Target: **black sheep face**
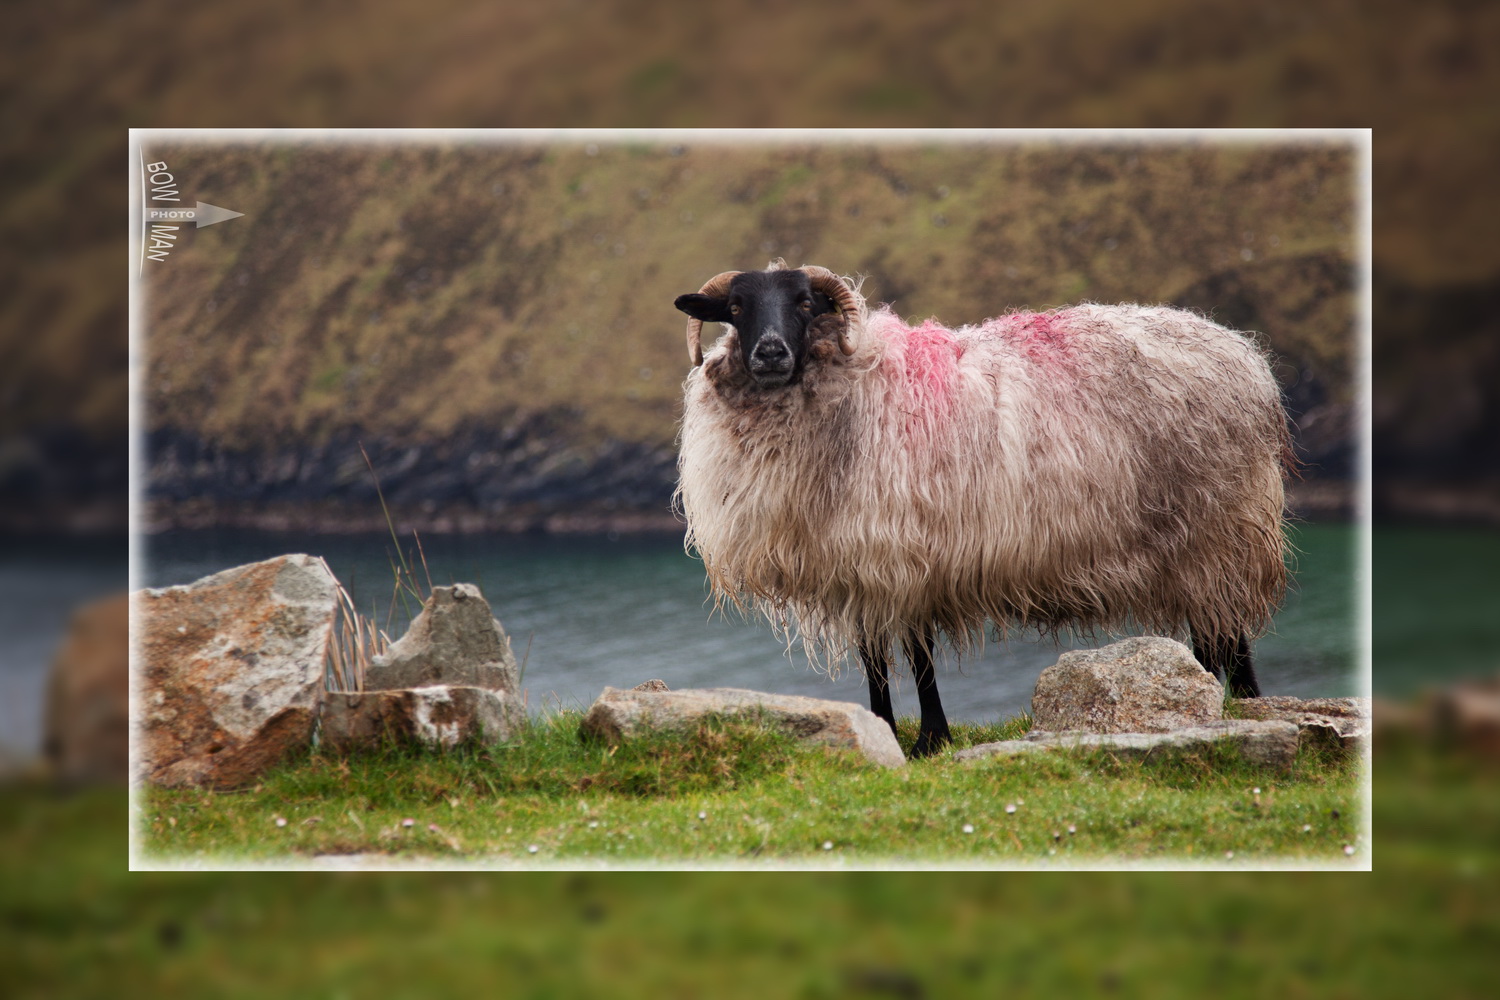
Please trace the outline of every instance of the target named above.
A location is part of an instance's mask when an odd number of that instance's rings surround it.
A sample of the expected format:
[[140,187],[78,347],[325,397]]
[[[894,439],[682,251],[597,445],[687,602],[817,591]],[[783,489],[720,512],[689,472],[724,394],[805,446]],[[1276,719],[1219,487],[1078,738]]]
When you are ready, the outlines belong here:
[[731,280],[726,296],[716,297],[695,293],[678,296],[674,307],[703,322],[729,323],[737,330],[740,362],[758,387],[769,390],[796,384],[801,379],[813,337],[809,333],[809,325],[818,317],[836,311],[829,297],[812,289],[809,277],[802,270],[790,270],[741,272]]

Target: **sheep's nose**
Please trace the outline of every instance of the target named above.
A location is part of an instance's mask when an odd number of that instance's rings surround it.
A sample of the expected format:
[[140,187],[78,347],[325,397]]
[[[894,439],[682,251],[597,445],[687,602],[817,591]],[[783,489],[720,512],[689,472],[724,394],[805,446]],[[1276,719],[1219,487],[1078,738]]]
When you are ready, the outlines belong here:
[[766,365],[776,365],[783,364],[790,359],[791,353],[789,348],[783,338],[778,335],[765,335],[759,340],[753,352],[753,360]]

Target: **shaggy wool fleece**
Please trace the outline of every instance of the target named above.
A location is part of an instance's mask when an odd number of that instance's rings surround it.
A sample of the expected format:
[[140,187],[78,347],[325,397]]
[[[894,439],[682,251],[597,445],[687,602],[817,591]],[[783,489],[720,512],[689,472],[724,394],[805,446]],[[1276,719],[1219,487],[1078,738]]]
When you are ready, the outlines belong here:
[[929,321],[913,328],[886,308],[849,318],[858,349],[846,359],[834,345],[835,319],[819,324],[801,383],[769,391],[756,388],[743,368],[732,328],[686,380],[676,502],[688,522],[687,545],[702,557],[717,597],[744,608],[752,607],[835,653],[865,637],[899,636],[924,627],[942,628],[961,649],[981,637],[987,620],[1001,628],[1116,630],[1128,621],[1162,634],[1178,634],[1185,623],[1205,637],[1262,632],[1284,591],[1283,476],[1291,454],[1279,392],[1262,349],[1250,338],[1188,312],[1163,307],[1090,305],[1041,313],[1019,312],[954,330]]

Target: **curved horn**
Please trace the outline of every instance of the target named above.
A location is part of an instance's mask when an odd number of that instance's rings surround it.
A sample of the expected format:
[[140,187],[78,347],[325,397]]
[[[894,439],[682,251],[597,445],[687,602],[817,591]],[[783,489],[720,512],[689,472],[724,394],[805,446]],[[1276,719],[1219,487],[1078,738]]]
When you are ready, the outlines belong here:
[[843,325],[838,334],[838,341],[841,352],[846,356],[852,355],[856,348],[849,335],[851,322],[859,313],[859,301],[853,289],[838,276],[826,268],[815,266],[806,266],[801,269],[808,275],[813,289],[829,296],[834,302],[843,318]]
[[[702,364],[703,356],[701,341],[702,321],[696,318],[689,318],[686,330],[687,345],[692,365],[696,367]],[[727,292],[730,283],[734,277],[742,272],[736,271],[726,271],[709,280],[699,289],[699,294],[718,296]]]

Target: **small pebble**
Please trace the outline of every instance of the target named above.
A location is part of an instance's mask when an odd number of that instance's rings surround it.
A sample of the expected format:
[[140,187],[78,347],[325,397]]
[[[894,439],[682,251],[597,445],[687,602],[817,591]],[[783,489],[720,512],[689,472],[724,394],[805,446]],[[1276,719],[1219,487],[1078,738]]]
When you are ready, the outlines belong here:
[[1302,831],[1305,833],[1310,832],[1312,828],[1311,828],[1310,824],[1304,824]]
[[975,827],[971,824],[965,823],[962,828],[962,832],[966,834],[973,834]]
[[283,817],[278,816],[275,820],[276,827],[285,827],[287,824],[287,820]]
[[706,811],[699,811],[696,817],[700,820],[706,820]]
[[1011,814],[1015,813],[1017,809],[1017,805],[1015,803],[1011,803],[1006,806],[1005,810],[1007,814]]
[[822,845],[822,849],[826,851],[832,850],[834,845],[831,841],[824,841]]
[[529,853],[533,854],[537,853],[539,849],[537,845],[533,844],[534,845],[529,845],[527,849]]

